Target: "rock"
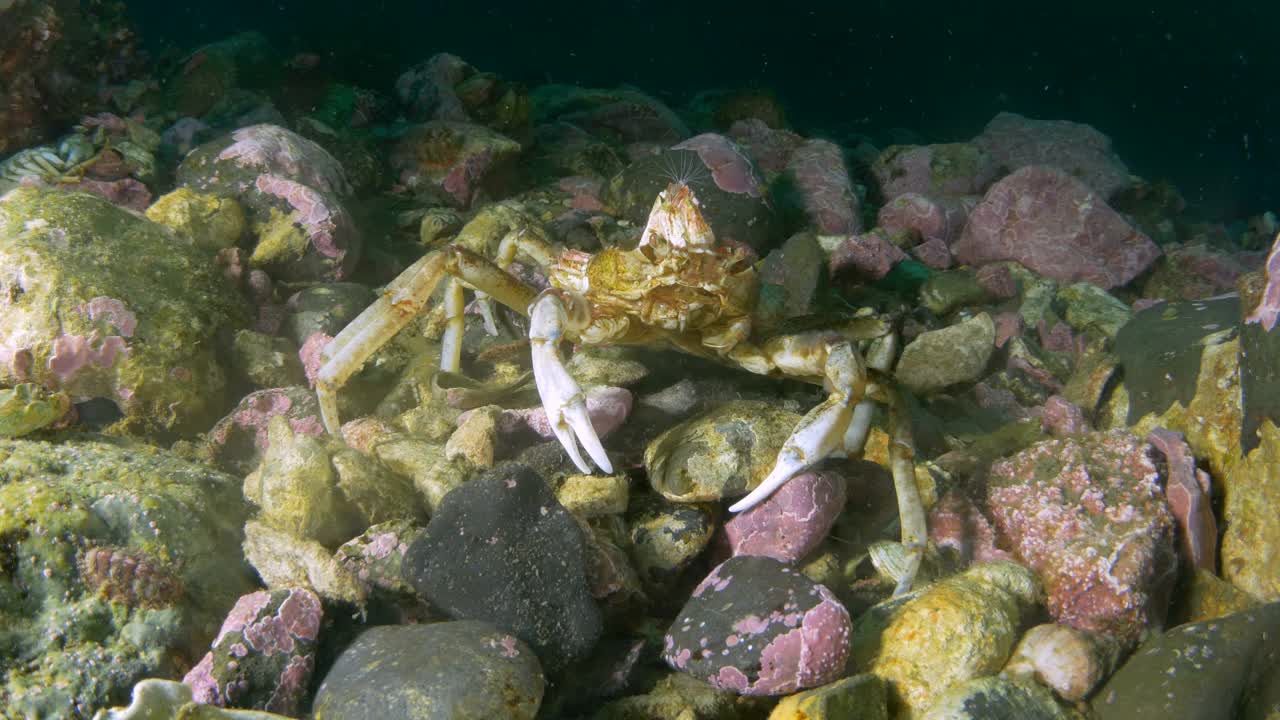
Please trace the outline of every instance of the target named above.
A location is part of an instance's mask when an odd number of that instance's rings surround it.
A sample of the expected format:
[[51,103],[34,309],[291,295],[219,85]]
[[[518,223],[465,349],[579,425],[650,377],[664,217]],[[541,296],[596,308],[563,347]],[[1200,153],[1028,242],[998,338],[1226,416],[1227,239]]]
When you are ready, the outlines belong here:
[[1012,263],[993,263],[979,268],[975,275],[977,280],[992,297],[1000,300],[1011,299],[1017,296],[1019,283],[1011,268]]
[[1269,419],[1274,422],[1280,417],[1280,332],[1268,331],[1258,324],[1246,322],[1240,328],[1239,378],[1242,419],[1240,441],[1241,452],[1250,452],[1259,445],[1261,436],[1261,425]]
[[21,440],[0,440],[0,552],[13,560],[0,586],[0,631],[6,638],[6,650],[0,657],[0,707],[18,717],[70,717],[68,708],[81,708],[86,715],[127,695],[130,688],[143,677],[176,674],[193,664],[192,649],[206,647],[235,598],[255,587],[253,577],[239,550],[241,528],[248,513],[236,478],[181,459],[169,452],[120,440],[80,440],[59,444]]
[[320,438],[326,434],[320,419],[319,407],[312,392],[304,387],[285,387],[257,391],[244,397],[230,413],[217,422],[205,437],[205,446],[219,468],[237,475],[246,475],[259,465],[269,444],[267,428],[271,417],[285,416],[293,433]]
[[203,720],[286,720],[286,716],[251,710],[237,710],[220,708],[195,702],[190,687],[180,682],[171,680],[147,679],[139,682],[133,687],[131,704],[127,707],[101,710],[93,716],[95,720],[154,720],[158,718],[199,718]]
[[1274,329],[1280,316],[1280,236],[1279,234],[1267,257],[1265,264],[1265,279],[1263,283],[1263,288],[1254,302],[1247,308],[1248,312],[1245,317],[1245,323],[1256,323],[1269,332]]
[[248,330],[239,330],[233,338],[231,364],[233,372],[250,385],[260,388],[281,388],[306,383],[297,348],[289,339]]
[[1065,320],[1074,329],[1081,332],[1095,331],[1113,340],[1119,331],[1132,317],[1133,313],[1129,307],[1113,295],[1090,283],[1076,283],[1059,289],[1057,298],[1063,307]]
[[876,229],[866,233],[856,234],[840,242],[830,254],[829,259],[830,273],[834,276],[850,275],[858,279],[873,281],[883,279],[896,264],[907,259],[907,255],[887,238],[883,230]]
[[391,154],[391,166],[404,186],[433,194],[460,208],[469,208],[481,193],[499,194],[506,180],[505,175],[522,149],[519,143],[496,131],[467,122],[437,120],[414,126],[400,138]]
[[769,715],[768,720],[889,720],[886,705],[887,697],[884,681],[872,674],[859,674],[822,686],[790,695],[782,699]]
[[1222,540],[1222,576],[1237,587],[1264,601],[1280,600],[1280,519],[1275,511],[1280,498],[1280,432],[1274,422],[1265,419],[1262,424],[1259,446],[1233,465],[1226,488],[1223,515],[1226,528]]
[[769,184],[775,182],[785,170],[793,152],[807,140],[790,130],[774,128],[757,119],[738,120],[730,126],[727,135],[742,147],[760,168]]
[[1132,645],[1145,629],[1162,625],[1176,569],[1174,522],[1167,509],[1161,478],[1153,462],[1150,447],[1125,431],[1095,432],[1041,442],[991,466],[988,483],[987,507],[1002,535],[1008,539],[1017,557],[1036,571],[1045,583],[1050,615],[1057,621],[1082,630],[1107,634]]
[[[596,385],[586,390],[585,399],[588,417],[599,438],[603,440],[621,427],[630,413],[633,401],[632,393],[624,388]],[[530,431],[544,439],[555,439],[556,435],[547,418],[545,408],[539,405],[535,407],[503,410],[497,422],[497,432],[507,435]],[[459,415],[459,421],[465,423],[474,410]]]
[[880,192],[886,203],[908,193],[930,196],[959,196],[981,194],[998,175],[997,165],[981,147],[972,143],[951,143],[921,146],[905,145],[892,145],[881,152],[872,165],[872,171],[879,185]]
[[685,109],[686,114],[696,118],[696,125],[714,127],[722,130],[744,120],[755,120],[770,128],[781,128],[786,126],[785,110],[780,101],[771,91],[750,88],[704,90],[697,93]]
[[448,53],[438,53],[401,74],[396,83],[396,91],[401,102],[410,108],[414,120],[465,120],[482,124],[504,133],[524,134],[529,123],[530,101],[527,92],[521,84],[504,81],[493,73],[481,72],[458,57]]
[[63,419],[72,409],[71,399],[63,392],[51,392],[33,383],[23,383],[11,388],[0,388],[0,438],[7,439],[20,437],[42,429]]
[[306,288],[290,296],[286,304],[287,311],[283,332],[301,347],[317,333],[333,337],[374,301],[376,296],[365,286],[353,283],[327,283]]
[[948,248],[959,238],[967,219],[969,211],[976,205],[978,199],[968,196],[957,198],[946,196],[936,199],[932,196],[914,192],[906,192],[898,195],[885,203],[878,212],[876,224],[892,235],[904,233],[917,235],[921,244],[936,241],[942,243],[942,248]]
[[198,246],[213,251],[235,247],[248,229],[245,213],[240,204],[232,198],[199,192],[183,187],[160,197],[146,209],[146,216],[154,222],[171,228],[192,238]]
[[[532,142],[525,159],[533,175],[537,177],[587,177],[597,181],[605,181],[620,172],[625,165],[624,159],[604,140],[571,123],[558,121],[537,125],[532,131]],[[590,193],[574,192],[573,207],[596,207],[599,202],[599,188]],[[590,197],[594,202],[586,204],[585,197]]]
[[[646,600],[641,582],[626,549],[629,545],[624,524],[620,518],[607,518],[599,522],[583,524],[589,552],[587,574],[592,596],[601,603],[604,613],[625,611]],[[625,677],[613,677],[610,684],[622,684],[627,681]],[[615,694],[622,689],[618,687],[614,692],[608,694]]]
[[495,469],[467,482],[448,494],[432,517],[424,537],[412,543],[405,560],[405,577],[421,595],[452,618],[482,620],[507,629],[532,646],[550,673],[588,654],[602,631],[601,616],[590,595],[586,578],[584,539],[574,518],[558,503],[543,479],[526,467],[515,465]]
[[1171,617],[1177,617],[1192,622],[1197,622],[1219,618],[1256,607],[1260,603],[1251,596],[1213,573],[1203,570],[1195,570],[1181,582],[1185,589],[1183,596],[1175,598],[1175,604],[1171,609]]
[[377,718],[396,718],[406,720],[464,720],[468,718],[491,718],[495,720],[533,720],[541,704],[545,683],[537,657],[522,640],[490,624],[477,621],[458,621],[416,625],[370,627],[338,657],[316,694],[313,710],[314,720],[371,720]]
[[632,503],[627,518],[630,535],[630,549],[636,571],[646,588],[653,590],[657,598],[668,595],[680,573],[707,549],[716,527],[711,509],[705,505],[669,502],[653,495],[641,495]]
[[568,511],[581,518],[590,518],[624,513],[627,509],[630,489],[628,479],[625,474],[608,476],[592,475],[571,475],[564,480],[556,491],[557,499]]
[[1042,275],[1066,282],[1088,281],[1106,290],[1126,284],[1154,263],[1161,251],[1150,239],[1127,222],[1086,185],[1057,168],[1033,164],[1008,175],[990,188],[980,203],[971,210],[963,234],[951,249],[959,263],[978,265],[1012,259]]
[[210,652],[185,676],[183,682],[190,687],[196,702],[220,706],[263,710],[295,717],[302,709],[315,661],[314,655],[323,618],[323,611],[319,597],[305,589],[261,591],[241,596],[224,622]]
[[149,221],[90,195],[20,188],[0,199],[0,385],[30,382],[65,392],[76,400],[102,397],[114,401],[124,415],[119,429],[144,434],[190,435],[208,428],[224,408],[225,373],[215,354],[214,337],[245,322],[246,308],[218,274],[208,254]]
[[958,308],[968,305],[978,305],[989,299],[986,291],[971,272],[963,270],[932,273],[920,287],[919,296],[922,305],[937,315],[942,316]]
[[949,550],[954,553],[960,567],[1000,560],[1013,560],[1008,552],[997,548],[995,531],[990,521],[968,496],[956,491],[950,491],[943,495],[929,510],[928,520],[929,540],[941,550]]
[[812,227],[819,235],[846,235],[862,232],[861,201],[853,188],[841,148],[828,140],[814,139],[806,141],[792,152],[785,172],[799,196],[807,226]]
[[936,238],[921,243],[912,247],[910,251],[911,255],[923,265],[934,270],[946,270],[952,266],[952,258],[949,248],[944,241]]
[[1105,201],[1109,201],[1120,191],[1131,185],[1132,179],[1123,161],[1112,151],[1110,139],[1091,126],[1062,120],[1036,120],[1004,111],[995,116],[972,143],[988,155],[995,164],[1012,172],[1029,165],[1048,165],[1070,174],[1088,185]]
[[1099,425],[1126,426],[1143,435],[1158,425],[1184,434],[1196,457],[1206,459],[1212,476],[1225,480],[1241,449],[1243,416],[1240,364],[1240,342],[1236,334],[1240,306],[1237,298],[1229,297],[1184,303],[1167,303],[1142,310],[1117,334],[1113,351],[1123,373],[1123,386],[1113,393],[1101,410]]
[[345,279],[353,269],[361,253],[361,238],[342,201],[352,192],[341,165],[319,145],[284,128],[266,123],[239,128],[231,135],[198,146],[185,157],[176,172],[180,185],[194,190],[236,199],[246,210],[259,240],[250,261],[283,281],[329,281]]
[[671,501],[680,502],[714,501],[744,494],[761,482],[774,465],[778,451],[801,418],[798,414],[786,411],[770,403],[758,401],[741,401],[729,403],[670,428],[651,442],[645,450],[645,467],[653,489]]
[[1204,299],[1232,291],[1239,277],[1247,269],[1237,256],[1230,255],[1207,244],[1162,246],[1164,253],[1143,285],[1143,298],[1159,298],[1171,301],[1184,301]]
[[574,85],[543,84],[537,87],[531,96],[534,113],[534,126],[555,120],[566,122],[578,127],[616,147],[642,143],[657,143],[668,146],[689,137],[690,132],[678,115],[657,99],[631,88],[601,89],[585,88]]
[[409,547],[425,532],[424,528],[404,520],[395,520],[370,526],[365,532],[341,546],[335,555],[339,563],[370,589],[399,597],[412,595],[415,591],[403,578],[403,563]]
[[1081,720],[1082,715],[1059,705],[1051,691],[1035,681],[995,677],[983,677],[962,683],[943,693],[931,707],[920,716],[923,720]]
[[328,601],[364,607],[369,589],[349,568],[339,563],[332,552],[317,542],[289,534],[258,521],[250,520],[245,525],[244,555],[268,588],[273,590],[307,588]]
[[337,474],[330,461],[329,452],[321,441],[307,434],[294,433],[283,416],[275,415],[268,422],[268,444],[261,466],[246,477],[244,483],[245,498],[260,508],[258,518],[266,524],[297,537],[315,541],[333,549],[361,532],[360,518],[349,504],[338,486]]
[[256,31],[236,33],[219,41],[201,46],[185,58],[166,84],[166,100],[180,115],[198,117],[216,110],[219,104],[226,102],[226,96],[241,87],[264,88],[280,81],[279,61],[266,36]]
[[83,192],[99,196],[118,207],[141,213],[151,204],[152,195],[149,189],[139,180],[132,178],[125,178],[109,181],[87,178],[83,178],[75,182],[53,186],[57,190],[67,192]]
[[964,573],[942,580],[918,592],[880,604],[859,618],[852,641],[852,653],[855,664],[884,679],[890,690],[890,707],[894,717],[919,717],[944,691],[967,680],[993,674],[1003,666],[1015,646],[1021,626],[1039,604],[1040,587],[1032,572],[1013,562],[993,562],[973,567]]
[[593,720],[665,720],[690,718],[713,720],[734,720],[744,717],[761,717],[772,702],[772,698],[757,698],[739,695],[730,691],[718,689],[702,681],[683,673],[673,673],[662,677],[649,692],[624,697],[606,704],[592,716]]
[[939,390],[955,384],[978,381],[983,374],[994,351],[995,327],[990,315],[985,312],[945,328],[922,333],[904,347],[895,372],[897,379],[913,392],[924,393]]
[[734,555],[752,555],[770,557],[786,564],[795,563],[815,549],[824,539],[844,508],[846,497],[846,485],[843,475],[835,471],[824,470],[806,472],[794,477],[759,505],[734,516],[724,524],[724,530]]
[[477,467],[489,467],[493,466],[497,437],[497,420],[502,414],[502,410],[499,406],[489,405],[470,411],[465,419],[461,418],[458,429],[451,434],[444,448],[445,458],[451,460],[460,457],[464,458]]
[[1061,624],[1042,624],[1032,628],[1023,635],[1003,671],[1005,676],[1028,676],[1051,688],[1060,697],[1071,702],[1083,701],[1115,668],[1120,658],[1121,645],[1112,640]]
[[1164,454],[1167,477],[1165,493],[1169,509],[1177,524],[1184,568],[1204,569],[1212,573],[1216,570],[1218,534],[1212,503],[1212,496],[1209,475],[1196,467],[1195,459],[1183,435],[1163,428],[1156,428],[1147,435],[1145,440]]
[[849,614],[826,587],[813,583],[798,572],[768,557],[737,556],[719,565],[700,583],[671,626],[664,641],[663,657],[672,667],[702,679],[716,687],[747,695],[781,695],[831,682],[842,674],[848,654]]
[[1047,398],[1042,407],[1042,414],[1041,418],[1042,426],[1046,432],[1054,437],[1061,438],[1071,435],[1086,432],[1092,429],[1081,408],[1064,397],[1056,394]]
[[1140,720],[1146,718],[1175,718],[1183,720],[1266,717],[1280,701],[1280,649],[1280,603],[1273,603],[1215,620],[1182,626],[1157,637],[1142,647],[1101,687],[1091,705],[1099,720]]
[[824,289],[827,272],[825,254],[814,235],[801,232],[788,238],[783,245],[767,253],[760,270],[760,286],[753,315],[753,328],[766,334],[771,330],[783,325],[786,319],[813,313],[817,308],[820,290]]

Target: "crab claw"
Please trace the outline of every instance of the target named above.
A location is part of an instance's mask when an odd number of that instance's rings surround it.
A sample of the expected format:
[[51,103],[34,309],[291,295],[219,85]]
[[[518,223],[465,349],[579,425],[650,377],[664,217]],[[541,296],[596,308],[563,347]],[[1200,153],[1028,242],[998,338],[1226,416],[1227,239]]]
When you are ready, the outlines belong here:
[[728,508],[735,513],[750,509],[766,499],[792,477],[827,457],[841,453],[846,446],[846,437],[860,445],[865,436],[870,414],[870,407],[859,408],[866,389],[866,368],[861,358],[846,342],[830,348],[824,370],[831,395],[802,418],[785,442],[769,475],[752,491]]
[[568,372],[559,353],[558,344],[568,323],[568,313],[563,299],[556,293],[544,293],[535,300],[530,309],[530,335],[533,369],[535,380],[549,423],[563,447],[581,472],[590,474],[593,468],[583,457],[578,447],[579,442],[597,466],[605,473],[612,473],[612,466],[587,413],[584,393]]

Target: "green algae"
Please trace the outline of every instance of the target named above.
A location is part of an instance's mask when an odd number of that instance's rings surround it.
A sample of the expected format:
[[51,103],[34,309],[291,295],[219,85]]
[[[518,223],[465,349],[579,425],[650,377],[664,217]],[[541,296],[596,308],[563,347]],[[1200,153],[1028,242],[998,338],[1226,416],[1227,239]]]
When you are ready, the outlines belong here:
[[[113,431],[151,435],[192,434],[206,429],[223,411],[226,379],[215,354],[214,341],[221,329],[247,323],[247,307],[219,272],[211,254],[186,237],[93,195],[20,187],[0,201],[0,268],[9,268],[0,278],[0,298],[5,298],[0,315],[0,339],[28,355],[24,368],[0,365],[0,383],[32,382],[67,392],[73,399],[108,398],[115,402],[124,415]],[[79,360],[73,348],[83,346]]]
[[[0,633],[0,706],[26,717],[82,717],[125,698],[133,683],[145,676],[179,673],[208,642],[236,598],[253,587],[252,574],[240,556],[241,529],[247,512],[237,479],[148,446],[88,436],[60,444],[22,440],[0,440]],[[173,570],[183,590],[165,603],[131,602],[127,595],[102,593],[84,559],[90,550],[125,553],[138,561],[140,574]]]

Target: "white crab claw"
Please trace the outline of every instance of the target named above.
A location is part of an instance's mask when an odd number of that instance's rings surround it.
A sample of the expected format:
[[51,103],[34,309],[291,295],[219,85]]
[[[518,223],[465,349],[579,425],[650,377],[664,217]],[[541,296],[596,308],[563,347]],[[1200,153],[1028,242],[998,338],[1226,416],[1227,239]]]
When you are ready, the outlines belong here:
[[853,410],[846,397],[831,397],[811,410],[797,425],[780,450],[774,467],[766,478],[746,496],[730,506],[729,511],[735,513],[750,509],[767,498],[792,477],[834,453],[843,446],[846,431],[852,418]]
[[774,468],[759,486],[729,508],[730,512],[740,512],[751,508],[763,501],[795,475],[830,456],[843,453],[847,443],[860,447],[864,443],[872,408],[862,401],[867,388],[865,363],[847,342],[829,347],[823,373],[831,394],[827,399],[809,411],[799,422],[780,450]]
[[584,393],[568,372],[559,354],[558,345],[567,318],[562,301],[554,295],[543,295],[533,303],[530,314],[530,336],[534,377],[549,423],[563,447],[581,472],[589,475],[592,471],[591,465],[583,458],[578,446],[579,442],[602,472],[613,473],[612,466],[587,413]]

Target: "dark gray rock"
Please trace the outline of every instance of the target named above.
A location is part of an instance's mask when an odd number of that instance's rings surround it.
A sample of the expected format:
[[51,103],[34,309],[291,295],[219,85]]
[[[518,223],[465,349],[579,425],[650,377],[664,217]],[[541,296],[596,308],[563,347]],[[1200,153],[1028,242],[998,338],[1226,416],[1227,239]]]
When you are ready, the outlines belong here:
[[1099,720],[1141,720],[1148,717],[1163,720],[1222,720],[1269,717],[1280,704],[1280,601],[1225,617],[1178,627],[1142,646],[1099,691],[1091,704]]
[[540,706],[545,683],[537,658],[523,642],[485,622],[457,621],[425,625],[379,626],[364,632],[336,661],[317,693],[313,708],[313,720],[457,720],[480,718],[495,720],[532,720]]
[[850,615],[829,590],[774,559],[754,556],[737,556],[716,567],[697,588],[668,631],[664,643],[663,657],[671,666],[724,689],[747,695],[783,695],[836,680],[842,673],[849,653]]
[[[1128,423],[1134,423],[1149,413],[1163,413],[1176,401],[1187,407],[1195,394],[1203,350],[1208,338],[1238,324],[1240,302],[1238,297],[1231,296],[1209,300],[1158,304],[1137,313],[1115,336],[1115,353],[1124,372],[1124,382],[1129,398]],[[1230,337],[1223,337],[1212,344],[1227,341]]]
[[591,596],[586,573],[586,546],[579,527],[539,475],[524,466],[510,465],[487,472],[446,495],[423,536],[410,546],[404,562],[405,579],[430,603],[452,618],[482,620],[514,634],[534,648],[550,673],[587,654],[602,633],[601,615]]

